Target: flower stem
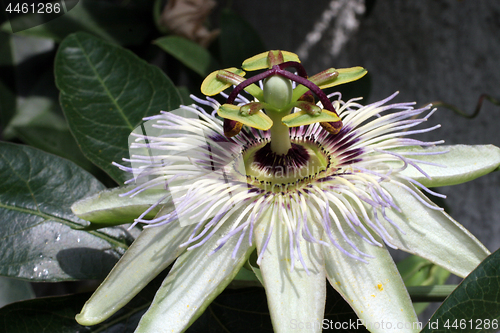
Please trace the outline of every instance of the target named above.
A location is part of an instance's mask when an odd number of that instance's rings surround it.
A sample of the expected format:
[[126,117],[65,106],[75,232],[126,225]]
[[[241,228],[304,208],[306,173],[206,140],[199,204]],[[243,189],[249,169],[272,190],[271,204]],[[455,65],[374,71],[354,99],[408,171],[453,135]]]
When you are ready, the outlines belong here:
[[408,286],[407,288],[411,298],[413,302],[442,302],[452,291],[456,289],[457,285],[432,285],[430,286]]

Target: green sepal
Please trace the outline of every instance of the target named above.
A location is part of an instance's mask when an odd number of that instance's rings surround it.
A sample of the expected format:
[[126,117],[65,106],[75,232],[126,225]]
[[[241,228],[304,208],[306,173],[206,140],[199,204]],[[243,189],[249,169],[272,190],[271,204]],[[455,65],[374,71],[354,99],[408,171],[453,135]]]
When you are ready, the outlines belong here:
[[256,112],[255,114],[247,115],[242,115],[240,111],[240,107],[235,105],[229,104],[224,104],[217,110],[218,115],[224,118],[237,121],[242,123],[245,125],[261,130],[266,130],[270,129],[273,124],[273,122],[266,114],[261,111]]
[[[321,81],[323,71],[308,79],[320,87],[318,88],[324,89],[328,88],[342,84],[351,82],[359,79],[366,75],[367,70],[362,67],[357,66],[357,67],[334,69],[332,68],[326,71],[331,71],[338,72],[338,76],[330,78],[325,81]],[[305,93],[310,90],[308,88],[302,85],[298,85],[294,90],[292,100],[297,100]]]
[[282,123],[289,127],[296,127],[304,125],[308,125],[319,122],[337,122],[342,120],[334,113],[323,109],[320,115],[315,116],[311,115],[304,111],[295,112],[289,115],[282,118]]
[[[80,218],[84,219],[92,223],[88,228],[90,230],[116,225],[131,223],[145,211],[165,196],[168,193],[163,189],[149,189],[135,196],[119,196],[130,191],[136,186],[126,186],[105,190],[93,195],[75,202],[71,207],[74,214]],[[151,210],[145,217],[146,219],[154,217],[163,205],[159,205],[156,208]]]
[[206,77],[202,83],[201,87],[201,91],[204,95],[209,96],[213,96],[218,94],[228,88],[235,83],[231,82],[221,81],[217,76],[220,72],[225,71],[235,74],[242,77],[246,74],[243,70],[233,67],[222,70],[218,70],[213,72]]
[[[275,51],[267,51],[262,53],[261,53],[245,60],[242,65],[242,69],[249,71],[264,69],[273,67],[269,63],[268,56],[269,52],[277,52]],[[301,63],[299,57],[294,53],[286,51],[279,51],[282,53],[284,62],[293,61]]]

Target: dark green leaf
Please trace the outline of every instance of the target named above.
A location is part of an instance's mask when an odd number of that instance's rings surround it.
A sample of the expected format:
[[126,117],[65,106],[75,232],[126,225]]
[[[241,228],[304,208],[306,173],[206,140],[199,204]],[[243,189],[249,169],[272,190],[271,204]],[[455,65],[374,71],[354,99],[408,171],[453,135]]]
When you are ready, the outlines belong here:
[[161,274],[156,278],[125,306],[110,318],[102,323],[94,326],[88,327],[82,326],[77,323],[74,316],[80,312],[85,302],[90,298],[91,294],[87,293],[60,297],[51,297],[43,298],[11,304],[5,307],[0,309],[0,331],[6,333],[93,333],[133,333],[140,319],[150,304],[156,292],[165,276],[165,274]]
[[6,126],[14,114],[16,107],[15,78],[14,71],[14,62],[12,53],[11,36],[3,32],[0,32],[0,125]]
[[41,126],[35,123],[31,123],[24,126],[19,126],[15,127],[16,134],[22,141],[47,152],[52,153],[70,160],[76,163],[87,171],[92,171],[96,167],[83,155],[68,128],[53,128],[50,126]]
[[186,66],[203,77],[205,77],[213,71],[221,67],[207,50],[194,42],[182,37],[176,36],[167,36],[156,40],[154,43],[181,62]]
[[265,45],[260,37],[250,24],[241,17],[228,9],[226,9],[222,12],[220,24],[221,32],[219,37],[220,43],[220,51],[224,69],[225,68],[230,67],[240,67],[244,60],[258,54],[266,51]]
[[369,331],[362,324],[355,313],[346,301],[329,285],[327,285],[327,299],[325,311],[324,332],[339,332],[348,333],[352,332],[359,333],[364,333]]
[[158,68],[148,64],[130,52],[118,46],[113,45],[84,33],[77,33],[67,37],[60,46],[55,63],[56,84],[60,90],[60,102],[72,132],[85,156],[109,174],[112,178],[120,183],[131,177],[110,163],[115,162],[122,162],[122,158],[128,157],[128,136],[141,122],[143,117],[157,114],[162,110],[172,110],[178,108],[181,102],[179,93],[168,77]]
[[191,93],[187,87],[181,86],[177,88],[181,97],[182,103],[184,105],[189,105],[193,103],[193,101],[190,96]]
[[500,250],[498,250],[488,257],[471,273],[470,273],[448,298],[444,301],[440,307],[434,314],[421,333],[465,332],[469,333],[476,332],[497,332],[500,327]]
[[[76,295],[59,297],[43,298],[11,304],[0,309],[0,325],[3,332],[8,333],[37,333],[41,332],[68,333],[76,333],[93,332],[75,321],[74,316],[81,308],[90,295],[90,293]],[[130,330],[126,332],[134,332]]]
[[[10,48],[12,55],[9,66],[1,67],[0,68],[5,69],[4,76],[1,80],[5,80],[9,85],[13,100],[9,122],[5,124],[3,135],[6,140],[11,140],[18,137],[13,127],[13,123],[26,124],[34,117],[40,116],[34,123],[38,121],[42,122],[46,125],[53,125],[52,121],[54,117],[47,117],[41,114],[43,109],[48,109],[48,103],[46,99],[52,98],[56,102],[58,98],[58,92],[55,86],[53,75],[53,64],[55,52],[54,42],[46,39],[28,38],[15,38],[9,35],[7,45],[0,45],[0,53],[2,53]],[[65,125],[65,121],[61,111],[54,126]],[[12,77],[8,78],[9,73]]]
[[105,188],[94,177],[73,163],[61,158],[41,151],[31,147],[0,142],[0,236],[0,275],[38,281],[53,281],[102,278],[106,275],[131,241],[132,237],[122,229],[116,228],[89,232],[73,229],[85,227],[89,223],[80,219],[71,212],[70,207],[73,202]]
[[0,277],[0,308],[8,304],[15,302],[34,298],[35,296],[31,283],[21,280],[3,277]]
[[6,333],[38,333],[42,332],[59,333],[133,333],[141,317],[145,311],[152,298],[150,293],[145,297],[143,293],[132,301],[115,315],[104,323],[90,327],[81,326],[75,320],[75,316],[81,309],[90,296],[90,293],[86,293],[68,296],[43,298],[11,304],[0,309],[0,329]]
[[207,332],[208,333],[219,333],[236,332],[241,333],[252,332],[273,332],[264,288],[254,287],[255,288],[229,289],[224,290],[209,306],[205,311],[197,320],[185,333]]
[[[217,333],[237,332],[239,333],[268,332],[273,332],[264,288],[253,287],[233,290],[227,289],[216,298],[205,311],[204,314],[185,332],[190,333],[202,332]],[[307,323],[303,323],[295,321],[291,318],[289,332],[308,326],[319,325],[325,329],[324,331],[361,332],[368,332],[361,324],[357,325],[357,317],[351,308],[334,289],[328,286],[327,293],[327,302],[325,310],[325,320],[319,321],[312,319]],[[343,328],[339,329],[334,326],[345,323]],[[350,322],[355,323],[354,327],[345,326]]]
[[166,29],[161,25],[161,15],[164,4],[164,0],[153,0],[153,19],[158,30],[159,30],[163,33],[167,33]]
[[59,105],[58,100],[58,92],[54,82],[53,74],[53,70],[51,67],[50,70],[43,74],[37,84],[21,102],[16,113],[5,130],[5,133],[20,139],[24,142],[32,146],[68,159],[76,163],[80,166],[89,171],[93,171],[97,168],[84,156],[70,132]]
[[[132,333],[141,317],[150,303],[163,277],[158,277],[127,305],[104,323],[90,327],[84,327],[77,324],[74,318],[91,294],[86,294],[40,299],[15,303],[0,309],[0,329],[6,333],[37,333],[41,332],[62,333],[98,332],[103,333]],[[191,333],[233,333],[273,332],[264,288],[255,288],[226,289],[213,301],[205,311],[186,332]],[[368,331],[357,321],[356,315],[346,302],[329,286],[324,322],[312,321],[308,323],[290,322],[290,333],[304,325],[323,325],[326,331],[335,331],[363,333]],[[334,325],[344,325],[340,328]]]
[[[112,42],[118,43],[124,45],[136,45],[142,43],[147,35],[153,30],[153,26],[150,13],[146,11],[131,7],[125,7],[111,2],[101,1],[82,1],[66,14],[59,17],[51,21],[44,23],[41,15],[34,14],[22,15],[12,20],[12,24],[16,26],[20,30],[17,34],[52,39],[58,42],[62,41],[65,37],[74,32],[83,31],[91,33]],[[9,22],[5,22],[1,28],[5,31],[10,32],[10,26]]]

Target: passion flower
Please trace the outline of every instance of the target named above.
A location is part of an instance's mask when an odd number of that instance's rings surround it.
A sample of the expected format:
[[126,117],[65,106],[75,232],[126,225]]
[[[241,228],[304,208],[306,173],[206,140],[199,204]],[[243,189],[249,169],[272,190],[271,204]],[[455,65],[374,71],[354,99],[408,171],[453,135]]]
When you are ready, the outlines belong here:
[[[135,332],[183,332],[231,281],[256,249],[258,268],[267,297],[275,332],[321,331],[325,302],[327,280],[345,299],[365,323],[376,322],[407,323],[397,332],[418,332],[417,318],[406,289],[387,248],[392,247],[423,257],[463,278],[490,253],[480,242],[422,193],[440,196],[428,187],[456,184],[476,178],[497,168],[500,163],[499,149],[492,146],[435,146],[443,142],[425,142],[409,137],[440,127],[420,128],[434,111],[430,105],[414,109],[414,103],[393,103],[396,94],[369,105],[361,105],[358,99],[343,101],[339,93],[325,95],[322,89],[358,79],[367,72],[362,68],[329,69],[309,78],[296,55],[290,52],[270,51],[243,62],[243,70],[265,70],[246,80],[242,69],[231,68],[214,72],[205,79],[201,91],[206,95],[222,95],[226,102],[221,104],[214,98],[193,98],[198,104],[144,119],[149,130],[132,133],[130,167],[117,164],[122,170],[133,173],[136,186],[121,195],[127,199],[153,190],[161,193],[134,222],[144,224],[144,230],[76,317],[81,325],[94,325],[106,319],[124,305],[161,271],[176,261]],[[75,212],[84,218],[98,218],[99,212],[81,212],[76,204]],[[222,92],[233,85],[235,89],[228,95]],[[371,325],[369,329],[377,333],[381,326]],[[149,213],[160,210],[153,219]],[[301,326],[296,323],[317,323]]]

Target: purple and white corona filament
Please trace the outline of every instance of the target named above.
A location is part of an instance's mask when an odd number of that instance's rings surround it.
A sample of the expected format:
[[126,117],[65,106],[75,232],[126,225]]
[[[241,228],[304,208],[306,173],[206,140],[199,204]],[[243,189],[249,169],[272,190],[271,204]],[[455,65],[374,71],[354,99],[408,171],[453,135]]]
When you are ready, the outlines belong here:
[[[365,262],[370,256],[358,249],[343,230],[349,228],[370,245],[382,246],[371,234],[376,233],[386,245],[396,248],[391,241],[391,237],[379,220],[381,217],[401,229],[386,216],[387,209],[400,210],[389,193],[380,185],[384,182],[391,182],[403,187],[418,200],[432,209],[442,209],[426,203],[417,187],[435,195],[443,197],[400,173],[410,165],[425,173],[419,166],[418,156],[397,152],[398,148],[417,146],[431,146],[443,142],[423,142],[406,136],[432,130],[440,126],[423,129],[410,129],[426,121],[434,111],[428,107],[413,109],[414,103],[388,104],[397,93],[381,101],[365,106],[357,103],[357,99],[345,102],[340,99],[340,93],[330,95],[344,126],[338,134],[330,134],[317,124],[290,128],[291,148],[286,155],[278,155],[270,149],[270,131],[261,131],[251,128],[245,129],[237,136],[230,138],[224,136],[222,121],[198,106],[185,106],[181,109],[195,118],[187,118],[168,112],[144,119],[165,133],[159,137],[141,136],[130,147],[132,153],[136,149],[152,149],[168,152],[160,155],[134,156],[128,161],[140,166],[135,170],[120,166],[124,170],[141,175],[130,181],[140,181],[142,176],[151,178],[125,195],[133,195],[151,187],[163,187],[180,200],[172,212],[151,220],[140,217],[136,221],[151,227],[172,223],[183,218],[192,220],[197,226],[184,244],[189,250],[203,245],[221,225],[229,220],[236,221],[229,232],[217,242],[220,248],[231,237],[238,237],[237,247],[243,241],[253,243],[253,230],[256,223],[270,223],[269,240],[275,223],[284,223],[288,229],[291,266],[295,266],[295,259],[302,261],[298,238],[336,248],[344,254]],[[318,239],[310,233],[311,224],[320,225],[326,239]],[[221,106],[210,97],[208,102],[196,99],[198,103],[208,104],[216,111]],[[262,221],[260,216],[272,209],[274,218],[269,221]],[[350,247],[345,249],[335,240],[338,233]],[[266,248],[267,241],[260,250],[258,264]]]

